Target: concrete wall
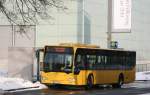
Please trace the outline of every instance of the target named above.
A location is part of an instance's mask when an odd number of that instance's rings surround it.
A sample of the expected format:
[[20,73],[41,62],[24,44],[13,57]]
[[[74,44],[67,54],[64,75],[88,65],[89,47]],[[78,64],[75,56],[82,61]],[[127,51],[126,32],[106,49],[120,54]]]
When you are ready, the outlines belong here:
[[9,54],[8,52],[8,76],[13,77],[19,77],[30,80],[32,79],[33,67],[34,59],[33,61],[34,55],[34,49],[32,48],[26,48],[22,47],[24,48],[18,47],[20,48],[14,47],[10,47],[8,50]]
[[[150,46],[149,44],[150,40],[149,36],[150,34],[149,29],[150,31],[150,18],[149,20],[150,14],[150,8],[149,3],[150,5],[150,0],[132,0],[132,24],[131,33],[113,33],[112,36],[112,40],[120,42],[119,43],[119,48],[123,48],[127,50],[135,50],[137,53],[137,61],[140,61],[136,63],[140,64],[141,62],[145,62],[150,60]],[[85,2],[85,14],[83,15],[87,16],[85,18],[85,29],[84,34],[86,34],[85,39],[88,43],[100,45],[102,48],[106,48],[107,46],[107,20],[108,4],[108,0],[84,0]],[[90,37],[89,36],[90,34]],[[90,39],[90,42],[89,40]]]
[[8,74],[8,49],[6,48],[0,47],[0,76],[7,76]]
[[[67,10],[63,11],[59,11],[51,10],[51,14],[53,15],[54,19],[49,22],[41,22],[40,24],[36,26],[36,47],[42,47],[45,45],[50,44],[54,45],[55,44],[67,42],[82,43],[101,45],[101,47],[106,48],[107,44],[107,4],[107,0],[98,0],[100,1],[94,0],[68,0],[69,1],[64,1],[64,2],[68,8]],[[85,6],[84,7],[84,12],[83,9],[83,1],[84,1]],[[83,23],[83,18],[84,18],[84,22]],[[83,16],[84,13],[84,17]]]
[[120,48],[123,48],[137,51],[137,60],[144,60],[140,62],[142,62],[146,61],[150,60],[150,43],[149,45],[150,39],[149,37],[150,33],[150,26],[149,28],[150,24],[150,18],[149,20],[150,14],[150,10],[149,10],[150,8],[149,3],[150,5],[150,0],[132,0],[132,28],[131,33],[119,34],[113,34],[113,40],[117,40],[119,43]]
[[0,76],[8,76],[8,47],[10,44],[9,39],[10,39],[9,35],[11,30],[11,27],[5,26],[0,26],[0,34],[1,32],[0,37]]
[[28,32],[26,34],[17,32],[19,30],[18,27],[19,26],[13,26],[13,27],[9,25],[1,25],[0,28],[0,47],[0,76],[5,76],[18,77],[22,77],[22,78],[31,80],[32,78],[33,66],[34,54],[35,36],[35,26],[32,26],[32,28],[26,27],[28,28],[27,30]]
[[[43,47],[45,45],[52,45],[60,43],[69,42],[77,42],[77,38],[78,24],[78,17],[77,19],[78,11],[78,5],[80,1],[81,0],[66,0],[64,1],[65,7],[66,5],[68,9],[64,10],[59,10],[51,9],[50,11],[53,18],[54,19],[50,19],[50,21],[41,21],[39,25],[36,26],[36,47]],[[80,30],[79,30],[80,32],[82,31]]]
[[[84,11],[85,15],[84,13],[85,17],[85,23],[84,21],[85,26],[84,26],[85,28],[84,33],[85,31],[84,35],[85,33],[85,42],[88,41],[88,43],[93,44],[99,45],[103,48],[107,48],[107,11],[108,3],[107,5],[108,1],[106,0],[84,0],[85,4],[84,6],[85,12]],[[91,39],[90,40],[90,41],[87,40]]]
[[[132,24],[131,33],[113,33],[112,36],[112,40],[120,42],[119,43],[119,48],[123,48],[127,50],[135,50],[137,53],[137,61],[140,61],[136,63],[140,64],[141,62],[145,62],[150,60],[150,46],[149,44],[150,40],[149,36],[150,34],[149,29],[150,31],[150,18],[149,20],[150,14],[150,8],[149,3],[150,5],[150,0],[132,0]],[[107,26],[108,4],[108,0],[84,0],[85,3],[84,8],[85,10],[84,15],[85,23],[84,21],[85,27],[84,33],[85,35],[85,43],[95,44],[99,45],[103,48],[107,48]]]

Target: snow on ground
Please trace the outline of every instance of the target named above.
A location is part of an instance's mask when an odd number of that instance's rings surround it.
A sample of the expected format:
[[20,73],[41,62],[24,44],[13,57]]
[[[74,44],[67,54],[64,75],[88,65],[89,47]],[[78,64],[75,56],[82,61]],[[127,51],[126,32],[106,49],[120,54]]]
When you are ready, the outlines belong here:
[[47,87],[39,82],[33,83],[30,81],[19,78],[14,78],[0,77],[0,89],[6,91],[20,90],[27,89],[29,90],[34,89],[32,90],[37,89],[46,89]]
[[[19,78],[12,78],[4,77],[0,77],[0,90],[7,91],[16,91],[31,90],[42,89],[46,89],[47,87],[39,82],[33,83],[30,81]],[[144,72],[137,72],[136,75],[136,80],[139,81],[150,80],[150,71],[146,71]]]
[[139,81],[143,81],[150,80],[150,71],[147,71],[143,72],[137,72],[136,75],[136,80]]
[[142,95],[150,95],[150,93],[145,93],[147,94],[139,94]]

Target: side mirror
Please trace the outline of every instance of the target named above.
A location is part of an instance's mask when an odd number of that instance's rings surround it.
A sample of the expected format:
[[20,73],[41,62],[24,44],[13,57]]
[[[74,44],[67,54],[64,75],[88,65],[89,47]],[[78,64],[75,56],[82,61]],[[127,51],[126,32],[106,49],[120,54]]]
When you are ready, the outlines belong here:
[[74,70],[74,74],[77,75],[80,73],[80,69],[79,68],[75,68]]

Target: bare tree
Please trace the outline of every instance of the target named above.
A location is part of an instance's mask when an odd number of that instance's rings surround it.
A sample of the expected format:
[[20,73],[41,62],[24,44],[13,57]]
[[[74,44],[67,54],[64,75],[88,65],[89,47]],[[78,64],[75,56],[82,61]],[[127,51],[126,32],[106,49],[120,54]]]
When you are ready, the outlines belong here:
[[0,14],[1,14],[5,15],[9,22],[13,25],[30,25],[37,24],[38,22],[38,18],[40,18],[44,20],[46,20],[52,18],[49,12],[48,11],[49,8],[54,7],[58,9],[63,9],[61,10],[67,9],[64,5],[62,0],[0,0]]

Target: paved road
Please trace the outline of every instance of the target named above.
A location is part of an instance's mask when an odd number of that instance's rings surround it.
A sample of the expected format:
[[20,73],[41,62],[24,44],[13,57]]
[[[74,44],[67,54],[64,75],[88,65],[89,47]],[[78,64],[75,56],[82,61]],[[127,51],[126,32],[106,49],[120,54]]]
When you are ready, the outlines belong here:
[[46,90],[30,91],[20,92],[16,92],[5,94],[8,95],[150,95],[150,81],[146,81],[142,82],[137,82],[125,85],[121,88],[119,89],[115,89],[110,87],[108,88],[95,88],[91,90],[85,91],[87,90],[73,90],[57,89],[53,89],[51,88]]

